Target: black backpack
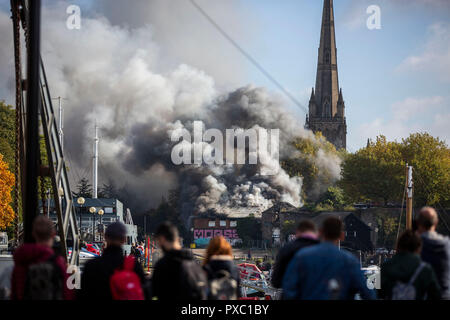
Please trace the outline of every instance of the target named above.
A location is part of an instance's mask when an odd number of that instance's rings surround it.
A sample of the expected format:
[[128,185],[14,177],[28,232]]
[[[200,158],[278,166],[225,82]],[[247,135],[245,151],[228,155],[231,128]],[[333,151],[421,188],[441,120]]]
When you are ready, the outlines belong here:
[[185,292],[181,292],[177,293],[182,297],[182,300],[207,300],[207,292],[208,282],[207,277],[204,271],[194,260],[188,259],[182,259],[180,262],[180,288]]
[[212,278],[209,282],[208,287],[209,291],[208,298],[211,300],[237,300],[238,284],[237,282],[228,271],[224,270],[220,270],[215,272]]
[[33,264],[28,267],[24,295],[24,300],[63,300],[63,285],[64,279],[61,271],[59,267],[56,263],[56,255],[52,255],[47,261],[39,263]]

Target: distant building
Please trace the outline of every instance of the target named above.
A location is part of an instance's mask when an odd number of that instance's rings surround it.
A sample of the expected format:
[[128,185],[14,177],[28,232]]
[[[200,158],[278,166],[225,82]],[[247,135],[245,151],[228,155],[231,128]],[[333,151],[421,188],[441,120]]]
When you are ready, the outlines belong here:
[[345,239],[340,245],[351,250],[372,251],[374,246],[372,239],[372,228],[363,221],[353,212],[324,212],[316,213],[296,208],[286,203],[280,203],[262,213],[262,235],[263,239],[268,241],[274,245],[278,242],[284,242],[289,238],[290,234],[283,234],[283,227],[286,221],[294,222],[296,226],[301,220],[308,219],[314,222],[318,228],[327,217],[333,216],[337,217],[343,221],[345,228]]
[[[134,225],[129,209],[125,209],[123,203],[116,199],[99,198],[95,199],[91,198],[85,198],[85,202],[82,206],[77,203],[77,198],[73,198],[75,209],[75,216],[77,220],[77,225],[81,227],[81,233],[84,239],[89,237],[92,241],[92,231],[95,230],[95,240],[100,241],[102,237],[102,231],[100,225],[103,225],[104,231],[109,224],[118,221],[122,222],[126,225],[128,232],[127,241],[124,247],[128,253],[132,243],[136,243],[138,234],[136,225]],[[56,212],[53,205],[53,201],[52,199],[45,201],[46,211],[50,213],[49,216],[56,224],[57,221]],[[96,208],[95,213],[91,213],[89,210],[91,207]],[[104,210],[102,217],[98,214],[100,210]],[[44,213],[42,206],[40,206],[40,212]]]
[[224,237],[234,246],[242,241],[239,236],[237,228],[238,219],[231,219],[227,217],[222,217],[216,216],[210,215],[212,216],[194,217],[191,222],[192,224],[192,232],[194,243],[198,246],[207,246],[209,242],[213,237],[220,236]]
[[343,97],[342,91],[339,87],[338,69],[334,19],[334,11],[333,0],[324,0],[322,23],[316,80],[315,90],[312,89],[311,97],[309,103],[309,114],[307,115],[305,127],[315,132],[321,132],[337,149],[346,148],[346,143],[347,127],[345,115],[345,103]]

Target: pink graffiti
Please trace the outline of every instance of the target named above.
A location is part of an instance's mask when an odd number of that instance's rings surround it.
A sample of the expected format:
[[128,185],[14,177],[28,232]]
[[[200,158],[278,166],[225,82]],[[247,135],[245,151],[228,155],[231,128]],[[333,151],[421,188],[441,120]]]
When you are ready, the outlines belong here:
[[239,239],[239,237],[236,229],[195,229],[194,232],[194,239],[210,239],[217,236],[222,236],[226,238],[227,239]]

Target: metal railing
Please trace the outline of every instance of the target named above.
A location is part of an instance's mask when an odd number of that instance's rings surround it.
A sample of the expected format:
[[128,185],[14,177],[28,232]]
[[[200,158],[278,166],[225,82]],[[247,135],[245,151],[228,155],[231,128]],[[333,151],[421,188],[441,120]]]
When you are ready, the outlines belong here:
[[[58,229],[63,249],[68,255],[68,262],[73,265],[79,265],[79,245],[80,235],[78,229],[73,200],[66,168],[66,165],[59,137],[58,129],[47,79],[43,62],[41,57],[40,87],[41,91],[42,105],[41,113],[42,127],[44,134],[49,166],[55,206],[58,224]],[[70,237],[72,244],[72,248],[70,256],[68,254],[67,241]]]

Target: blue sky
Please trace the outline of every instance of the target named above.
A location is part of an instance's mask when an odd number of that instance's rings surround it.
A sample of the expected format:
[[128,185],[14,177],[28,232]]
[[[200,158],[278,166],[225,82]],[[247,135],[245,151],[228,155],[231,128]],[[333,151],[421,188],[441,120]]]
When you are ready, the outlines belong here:
[[[347,108],[346,112],[348,128],[348,147],[351,152],[365,145],[367,138],[373,138],[379,134],[384,134],[390,139],[400,139],[412,132],[427,131],[449,142],[450,132],[447,125],[450,120],[450,0],[334,0],[338,56],[339,78]],[[317,0],[196,0],[223,29],[306,107],[315,78],[323,2]],[[219,87],[237,87],[251,83],[257,86],[264,86],[276,92],[277,88],[189,5],[187,0],[134,0],[125,2],[121,0],[49,0],[44,2],[48,7],[58,3],[63,8],[70,4],[80,5],[84,16],[95,17],[105,16],[114,24],[130,24],[131,28],[146,24],[153,26],[155,39],[163,53],[174,57],[175,63],[186,63],[202,70],[213,77]],[[366,26],[366,8],[370,5],[378,5],[381,9],[381,30],[369,30]],[[305,112],[287,100],[289,106],[300,122],[304,122]],[[5,12],[9,11],[8,1],[1,1],[0,9]],[[156,8],[162,12],[150,12]],[[160,7],[151,5],[158,2]]]

